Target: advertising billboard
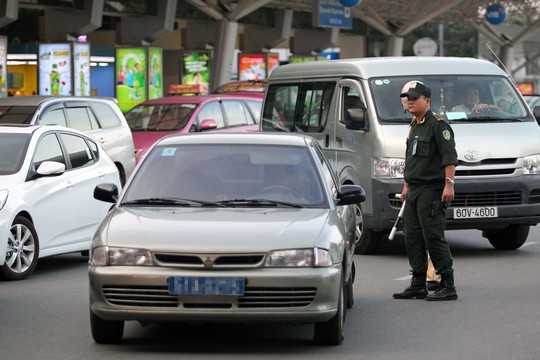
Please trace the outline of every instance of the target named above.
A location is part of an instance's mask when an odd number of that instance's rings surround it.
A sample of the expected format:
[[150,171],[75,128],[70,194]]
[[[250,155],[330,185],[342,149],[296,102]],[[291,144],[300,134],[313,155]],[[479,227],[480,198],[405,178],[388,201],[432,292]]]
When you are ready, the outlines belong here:
[[39,44],[38,49],[38,89],[39,95],[63,95],[68,96],[72,95],[72,52],[71,43],[58,43],[54,44]]
[[210,60],[211,56],[209,51],[183,51],[181,59],[181,83],[185,85],[200,85],[200,91],[203,93],[208,93],[210,86]]
[[116,48],[116,96],[120,109],[124,112],[126,112],[136,105],[147,100],[147,48],[143,47],[135,48]]
[[150,99],[155,99],[163,97],[163,52],[161,48],[149,48],[148,53],[149,86],[148,97]]
[[246,54],[240,53],[238,59],[238,72],[239,80],[253,80],[264,79],[267,77],[266,66],[266,54]]
[[90,65],[90,43],[73,43],[73,52],[74,56],[73,60],[74,70],[74,96],[90,96],[91,92]]
[[0,98],[4,98],[8,96],[7,79],[7,54],[8,50],[7,41],[7,36],[0,36]]

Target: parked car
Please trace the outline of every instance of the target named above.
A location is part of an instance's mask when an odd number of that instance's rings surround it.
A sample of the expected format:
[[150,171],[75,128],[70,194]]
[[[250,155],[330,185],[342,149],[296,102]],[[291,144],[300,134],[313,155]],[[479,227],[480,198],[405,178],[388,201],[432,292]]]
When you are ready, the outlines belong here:
[[237,93],[245,94],[256,93],[264,93],[267,86],[267,82],[266,78],[261,80],[244,80],[234,81],[228,82],[219,86],[210,93],[216,94]]
[[0,124],[18,123],[23,124],[53,124],[65,126],[85,132],[96,140],[107,152],[116,165],[120,174],[123,183],[131,174],[135,166],[133,138],[124,116],[118,107],[116,99],[103,97],[42,96],[19,96],[0,99]]
[[118,192],[115,185],[99,185],[94,195],[98,199],[116,203],[97,231],[92,243],[89,272],[90,284],[90,316],[93,339],[99,343],[115,343],[122,339],[125,320],[134,320],[147,323],[167,321],[194,322],[242,321],[298,323],[314,323],[314,338],[317,343],[341,344],[346,309],[353,305],[355,229],[356,218],[353,203],[364,201],[365,193],[359,185],[339,185],[320,147],[312,138],[300,135],[249,133],[205,133],[169,137],[158,141],[141,163],[117,201]]
[[187,96],[171,96],[143,102],[126,113],[126,118],[133,135],[136,154],[136,161],[138,162],[151,145],[159,139],[168,135],[192,132],[217,131],[246,132],[245,131],[255,132],[259,130],[259,120],[263,93],[251,95],[209,95]]
[[95,140],[78,131],[58,126],[16,125],[10,126],[0,125],[0,153],[2,157],[0,161],[0,276],[10,280],[19,280],[27,278],[34,270],[40,257],[72,252],[89,252],[91,238],[99,223],[105,216],[111,206],[94,199],[92,195],[95,187],[101,182],[112,183],[116,186],[121,186],[119,174],[113,162]]

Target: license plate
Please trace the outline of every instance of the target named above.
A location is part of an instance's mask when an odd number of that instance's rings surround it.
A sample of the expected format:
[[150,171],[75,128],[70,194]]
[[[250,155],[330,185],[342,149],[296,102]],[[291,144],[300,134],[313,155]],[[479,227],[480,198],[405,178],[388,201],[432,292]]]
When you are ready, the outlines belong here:
[[240,296],[244,295],[245,278],[241,277],[170,277],[168,281],[168,290],[170,295],[217,295]]
[[461,208],[454,208],[453,211],[454,219],[460,219],[481,218],[498,218],[498,212],[497,207],[463,207]]

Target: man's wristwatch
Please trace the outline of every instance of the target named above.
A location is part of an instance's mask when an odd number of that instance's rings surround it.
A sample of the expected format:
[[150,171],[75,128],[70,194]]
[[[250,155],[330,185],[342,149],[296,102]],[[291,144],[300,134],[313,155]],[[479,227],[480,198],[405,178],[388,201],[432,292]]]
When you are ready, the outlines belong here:
[[445,183],[448,184],[454,184],[454,179],[450,178],[446,177],[448,178],[445,178]]

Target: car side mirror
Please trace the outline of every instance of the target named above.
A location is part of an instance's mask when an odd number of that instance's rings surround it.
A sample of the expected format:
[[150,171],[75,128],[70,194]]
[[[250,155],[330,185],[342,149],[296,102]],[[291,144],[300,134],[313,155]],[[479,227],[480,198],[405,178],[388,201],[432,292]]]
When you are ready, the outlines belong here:
[[340,187],[338,195],[338,200],[337,205],[348,205],[353,204],[360,203],[365,201],[365,192],[363,188],[359,185],[345,184]]
[[57,176],[62,175],[65,171],[65,164],[59,162],[53,161],[43,161],[38,167],[35,172],[32,173],[29,177],[29,179],[34,179],[42,177]]
[[352,130],[361,130],[366,128],[366,108],[351,108],[347,110],[345,116],[345,125],[347,129]]
[[115,184],[109,183],[104,183],[96,186],[94,190],[94,194],[93,195],[95,199],[106,202],[113,203],[117,202],[119,192],[118,188]]
[[533,109],[533,115],[536,119],[537,122],[540,126],[540,106],[535,106]]
[[202,120],[199,127],[200,129],[200,131],[215,129],[218,127],[217,122],[213,119],[205,119],[203,120]]

